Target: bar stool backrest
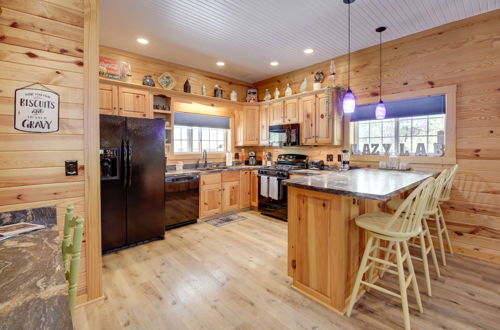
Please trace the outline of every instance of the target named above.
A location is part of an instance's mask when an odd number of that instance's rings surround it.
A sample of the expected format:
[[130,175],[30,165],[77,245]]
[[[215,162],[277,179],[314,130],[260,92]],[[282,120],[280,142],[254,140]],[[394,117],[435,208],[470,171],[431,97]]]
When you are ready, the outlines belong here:
[[427,179],[411,192],[392,216],[391,220],[387,223],[384,229],[387,232],[392,232],[392,236],[399,237],[414,236],[419,233],[421,226],[421,220],[434,186],[435,179],[431,177]]
[[431,194],[428,200],[428,205],[425,210],[425,211],[434,213],[437,209],[439,201],[443,193],[443,189],[445,188],[445,183],[449,176],[449,171],[448,169],[444,169],[435,180],[433,189]]
[[448,173],[448,177],[444,185],[445,185],[441,196],[441,200],[449,200],[453,182],[458,168],[457,164],[450,168]]

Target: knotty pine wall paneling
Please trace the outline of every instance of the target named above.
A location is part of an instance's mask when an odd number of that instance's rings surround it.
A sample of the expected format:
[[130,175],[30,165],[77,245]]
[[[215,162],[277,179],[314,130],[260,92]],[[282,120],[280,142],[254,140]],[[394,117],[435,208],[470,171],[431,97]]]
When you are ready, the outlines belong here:
[[[456,252],[500,264],[500,79],[500,37],[500,9],[480,15],[438,27],[383,44],[383,95],[457,84],[456,113],[456,153],[459,169],[452,193],[452,200],[445,205],[444,212]],[[356,95],[359,104],[378,95],[379,71],[378,45],[355,52],[351,56],[351,86]],[[322,71],[328,76],[330,61],[326,61],[256,83],[261,99],[266,88],[271,91],[278,87],[283,90],[288,82],[296,94],[304,77],[308,77],[308,90],[312,90],[313,72]],[[334,59],[337,67],[337,85],[346,86],[347,78],[347,56],[342,56]],[[338,154],[338,148],[319,147],[308,149],[287,149],[306,153],[320,158],[329,153]],[[421,170],[440,169],[434,165],[414,164],[414,168]],[[272,148],[257,148],[257,152],[271,150],[274,157],[283,150]],[[367,33],[372,33],[371,29],[367,28]]]
[[132,70],[132,83],[141,84],[145,75],[152,75],[157,87],[161,87],[158,83],[157,79],[162,73],[167,72],[171,73],[176,80],[176,84],[173,89],[177,91],[183,91],[183,86],[186,80],[189,79],[192,94],[201,95],[201,86],[205,84],[208,96],[214,96],[214,86],[217,84],[223,88],[223,98],[229,99],[231,91],[236,90],[238,97],[238,101],[245,102],[247,89],[253,85],[236,79],[235,79],[216,74],[181,65],[117,49],[101,46],[100,49],[100,55],[109,58],[130,63]]
[[[58,227],[62,230],[66,205],[75,205],[75,213],[86,218],[86,234],[89,230],[87,216],[85,210],[85,187],[84,128],[84,0],[62,0],[54,1],[32,0],[0,0],[0,207],[0,211],[6,211],[46,206],[57,206]],[[36,134],[17,131],[13,129],[14,119],[14,90],[34,82],[39,82],[58,92],[61,98],[60,113],[60,130],[55,133]],[[87,301],[87,248],[95,242],[85,241],[78,287],[79,303]],[[79,170],[78,176],[65,176],[64,160],[78,160]]]

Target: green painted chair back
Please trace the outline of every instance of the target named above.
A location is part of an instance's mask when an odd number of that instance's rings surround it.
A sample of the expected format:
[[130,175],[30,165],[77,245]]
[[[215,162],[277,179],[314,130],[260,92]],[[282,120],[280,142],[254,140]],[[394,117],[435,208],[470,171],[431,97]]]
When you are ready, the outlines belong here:
[[83,236],[84,228],[84,219],[80,217],[74,217],[73,212],[74,206],[69,206],[66,213],[64,227],[64,233],[62,245],[62,253],[66,279],[69,285],[69,299],[71,315],[73,316],[76,304],[77,286],[80,264],[80,260]]

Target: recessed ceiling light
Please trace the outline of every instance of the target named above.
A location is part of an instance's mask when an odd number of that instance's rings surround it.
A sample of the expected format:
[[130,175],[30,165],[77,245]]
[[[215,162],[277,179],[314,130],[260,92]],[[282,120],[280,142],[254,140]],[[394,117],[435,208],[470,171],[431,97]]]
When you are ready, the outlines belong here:
[[222,61],[218,61],[217,63],[216,61],[216,65],[221,67],[225,65],[226,64]]
[[311,48],[308,48],[304,50],[304,53],[307,54],[311,54],[315,51]]
[[269,63],[271,64],[269,65],[273,66],[277,66],[280,64],[276,61],[273,61]]
[[145,44],[144,45],[149,43],[149,41],[147,39],[143,38],[137,38],[137,42],[141,44]]

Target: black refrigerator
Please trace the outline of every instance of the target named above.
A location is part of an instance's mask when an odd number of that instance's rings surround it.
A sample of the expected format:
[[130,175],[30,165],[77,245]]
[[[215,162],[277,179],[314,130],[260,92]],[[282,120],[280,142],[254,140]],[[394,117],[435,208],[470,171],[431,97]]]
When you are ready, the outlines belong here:
[[100,115],[100,151],[101,173],[101,212],[102,234],[102,252],[157,238],[163,238],[165,233],[164,220],[165,216],[164,197],[165,162],[165,124],[163,119],[147,119]]

